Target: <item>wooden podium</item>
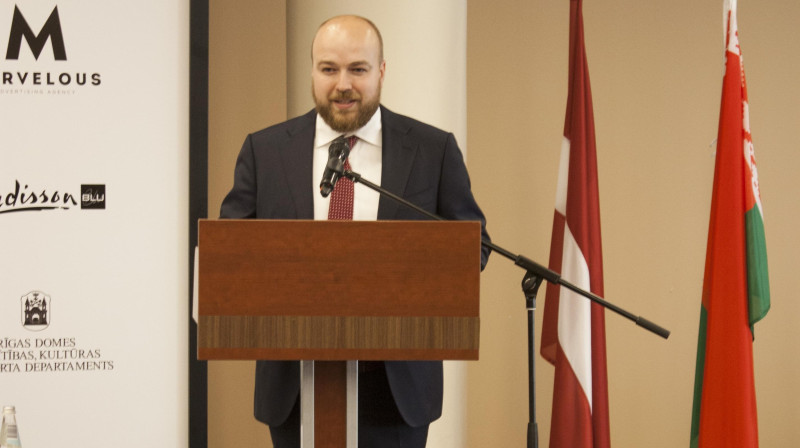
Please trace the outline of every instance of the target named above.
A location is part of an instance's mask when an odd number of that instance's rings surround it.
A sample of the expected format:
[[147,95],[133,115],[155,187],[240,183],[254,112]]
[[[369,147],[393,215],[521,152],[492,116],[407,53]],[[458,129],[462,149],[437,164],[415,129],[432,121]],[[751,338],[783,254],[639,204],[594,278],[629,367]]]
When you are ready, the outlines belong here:
[[357,418],[356,360],[478,360],[479,341],[480,224],[476,222],[438,221],[289,221],[267,220],[203,220],[199,221],[198,358],[202,360],[298,360],[302,362],[302,435],[304,447],[355,446]]

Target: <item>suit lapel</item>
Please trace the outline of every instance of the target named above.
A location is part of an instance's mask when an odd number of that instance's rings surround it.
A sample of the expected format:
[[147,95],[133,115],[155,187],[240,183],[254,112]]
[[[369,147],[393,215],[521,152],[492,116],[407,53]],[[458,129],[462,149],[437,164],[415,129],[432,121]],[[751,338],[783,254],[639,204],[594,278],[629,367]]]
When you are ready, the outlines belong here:
[[296,209],[297,219],[313,219],[314,210],[312,182],[313,166],[313,150],[316,112],[313,110],[296,120],[296,125],[287,129],[287,138],[280,148],[282,168],[287,177],[286,181]]
[[[402,197],[407,185],[417,148],[417,144],[411,136],[411,128],[403,122],[392,112],[381,106],[382,122],[382,168],[381,181],[382,187],[390,192]],[[395,217],[399,204],[389,198],[381,197],[379,201],[378,220],[389,220]]]

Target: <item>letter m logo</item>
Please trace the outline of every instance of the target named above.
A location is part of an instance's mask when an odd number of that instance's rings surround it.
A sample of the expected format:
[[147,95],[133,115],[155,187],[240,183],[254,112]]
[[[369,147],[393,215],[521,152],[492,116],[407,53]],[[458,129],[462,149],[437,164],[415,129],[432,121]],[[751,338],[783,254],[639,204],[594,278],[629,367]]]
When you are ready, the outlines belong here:
[[23,36],[37,61],[48,39],[50,39],[53,50],[55,60],[63,61],[67,59],[62,31],[57,6],[56,6],[38,34],[35,34],[16,5],[15,5],[6,57],[7,60],[18,60]]

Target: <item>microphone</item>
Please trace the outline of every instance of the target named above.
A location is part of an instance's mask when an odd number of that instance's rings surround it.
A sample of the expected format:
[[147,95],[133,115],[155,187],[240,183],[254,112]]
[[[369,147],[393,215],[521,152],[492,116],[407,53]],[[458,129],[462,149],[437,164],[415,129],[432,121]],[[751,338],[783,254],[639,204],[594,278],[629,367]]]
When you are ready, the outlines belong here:
[[333,190],[336,183],[343,173],[344,168],[344,163],[348,156],[351,148],[344,136],[340,136],[332,142],[329,148],[329,157],[320,185],[320,191],[323,198],[327,197]]

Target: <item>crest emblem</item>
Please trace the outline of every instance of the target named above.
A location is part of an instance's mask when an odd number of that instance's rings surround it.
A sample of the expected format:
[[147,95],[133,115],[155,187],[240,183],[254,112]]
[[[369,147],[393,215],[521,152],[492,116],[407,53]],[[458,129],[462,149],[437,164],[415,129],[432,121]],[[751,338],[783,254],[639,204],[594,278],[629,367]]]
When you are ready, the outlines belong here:
[[27,329],[33,331],[40,331],[46,329],[49,325],[50,321],[51,301],[50,296],[40,291],[33,291],[21,297],[22,321],[22,325]]

